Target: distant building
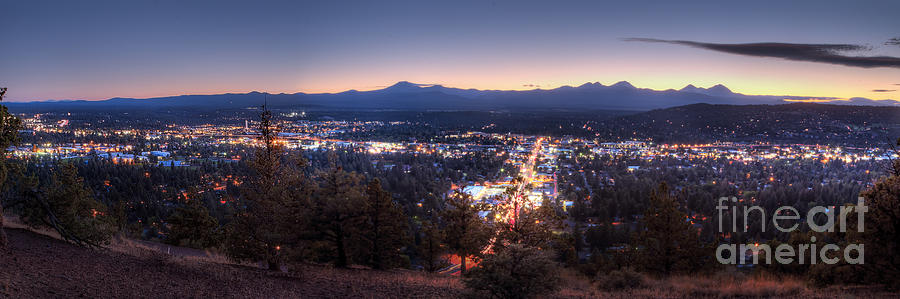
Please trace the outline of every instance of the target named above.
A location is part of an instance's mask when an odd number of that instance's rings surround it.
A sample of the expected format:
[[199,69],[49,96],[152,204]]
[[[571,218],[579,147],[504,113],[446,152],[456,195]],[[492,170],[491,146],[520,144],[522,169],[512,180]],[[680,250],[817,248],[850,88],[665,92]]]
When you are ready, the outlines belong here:
[[183,161],[174,160],[170,160],[168,161],[158,161],[158,165],[160,166],[173,167],[180,167],[191,166],[188,164],[183,162]]

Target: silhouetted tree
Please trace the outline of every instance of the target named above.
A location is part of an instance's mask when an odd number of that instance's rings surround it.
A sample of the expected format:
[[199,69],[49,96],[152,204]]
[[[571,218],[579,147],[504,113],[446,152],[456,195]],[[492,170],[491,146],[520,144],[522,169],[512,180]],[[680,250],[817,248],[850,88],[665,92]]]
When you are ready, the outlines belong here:
[[896,287],[900,279],[900,235],[900,176],[894,174],[879,181],[870,189],[862,193],[868,210],[864,219],[864,231],[860,235],[863,242],[867,256],[877,258],[865,260],[865,264],[871,274],[880,282]]
[[66,240],[82,246],[98,247],[108,243],[112,235],[116,230],[114,220],[108,214],[107,207],[95,199],[92,191],[84,185],[84,179],[78,175],[77,169],[73,163],[61,163],[54,171],[50,183],[37,191],[37,180],[34,176],[25,177],[22,182],[21,195],[24,208],[21,218],[29,225],[35,227],[45,226],[54,229]]
[[179,196],[181,200],[182,205],[176,209],[174,213],[168,217],[167,222],[170,226],[166,242],[175,245],[201,249],[214,247],[218,245],[221,241],[218,222],[214,217],[210,216],[208,209],[203,205],[199,195],[195,190],[191,190],[184,196]]
[[[560,220],[556,215],[549,201],[545,201],[540,207],[533,208],[520,207],[518,213],[513,213],[511,219],[507,219],[496,224],[498,232],[497,241],[495,243],[495,250],[501,250],[506,246],[512,244],[520,244],[531,247],[544,248],[549,248],[554,238],[553,230],[560,226]],[[496,212],[502,212],[502,206],[501,210]]]
[[425,270],[429,272],[433,272],[443,268],[449,265],[449,261],[445,257],[446,250],[443,243],[444,237],[443,232],[437,223],[429,220],[422,223],[422,231],[421,240],[418,249],[418,254],[422,261],[422,265]]
[[458,255],[461,261],[461,273],[465,273],[467,269],[467,258],[480,256],[482,251],[488,244],[492,235],[490,228],[478,214],[482,209],[475,205],[470,194],[457,192],[447,198],[447,205],[440,215],[441,219],[445,225],[444,230],[445,243],[452,252]]
[[306,162],[302,159],[291,159],[286,156],[281,145],[277,143],[271,112],[263,106],[259,124],[260,136],[263,146],[257,149],[253,158],[249,163],[251,174],[247,176],[241,191],[238,210],[226,230],[225,252],[230,258],[240,261],[264,261],[270,270],[280,270],[286,256],[293,254],[301,240],[300,232],[305,228],[304,217],[309,205],[309,190],[301,171]]
[[[21,126],[20,120],[16,117],[8,112],[7,107],[0,105],[0,185],[5,185],[8,177],[8,168],[5,156],[8,147],[17,143],[18,139],[17,133]],[[3,226],[3,207],[2,198],[0,198],[0,249],[6,248],[7,244],[7,238]],[[8,88],[0,88],[0,101],[2,101]]]
[[551,253],[521,244],[512,244],[502,251],[495,254],[489,255],[482,260],[478,268],[472,270],[462,282],[470,289],[489,292],[492,298],[530,298],[550,294],[560,288],[560,282],[559,269]]
[[362,182],[362,177],[358,174],[344,170],[332,159],[330,170],[323,171],[318,175],[319,187],[315,195],[313,213],[311,214],[312,230],[317,234],[319,239],[325,242],[335,254],[335,267],[346,267],[350,264],[351,258],[350,253],[360,249],[360,239],[365,232],[366,212],[369,208],[366,199]]
[[644,214],[642,221],[642,230],[633,238],[639,249],[639,263],[642,268],[653,273],[667,275],[675,271],[684,271],[695,270],[701,266],[708,250],[699,241],[698,232],[687,220],[686,215],[678,209],[678,203],[675,197],[670,195],[667,185],[663,183],[650,197],[649,207]]
[[396,203],[390,193],[382,189],[380,180],[374,179],[368,185],[366,191],[368,202],[366,214],[368,229],[365,236],[371,244],[371,265],[377,269],[385,269],[398,265],[401,253],[400,251],[405,244],[404,240],[407,233],[407,217]]

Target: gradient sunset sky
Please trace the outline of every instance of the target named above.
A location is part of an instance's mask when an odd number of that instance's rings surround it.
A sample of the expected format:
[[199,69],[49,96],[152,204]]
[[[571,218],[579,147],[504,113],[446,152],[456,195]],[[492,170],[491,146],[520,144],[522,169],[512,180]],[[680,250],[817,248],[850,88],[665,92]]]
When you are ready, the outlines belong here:
[[[900,100],[900,25],[900,1],[629,1],[240,1],[0,1],[0,86],[8,87],[10,101],[61,99],[99,100],[114,97],[141,98],[172,95],[259,91],[292,93],[376,89],[401,81],[480,89],[545,89],[598,81],[608,85],[624,79],[639,87],[662,89],[723,84],[737,92],[753,94]],[[778,43],[773,48],[756,45],[726,46],[720,44]],[[839,51],[821,50],[822,44],[840,44]],[[795,51],[811,45],[815,51]]]

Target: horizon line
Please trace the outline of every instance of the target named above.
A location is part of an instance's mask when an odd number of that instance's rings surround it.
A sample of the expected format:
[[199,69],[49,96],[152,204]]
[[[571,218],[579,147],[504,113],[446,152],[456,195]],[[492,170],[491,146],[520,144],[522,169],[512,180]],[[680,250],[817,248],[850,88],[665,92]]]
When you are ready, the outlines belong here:
[[690,86],[702,89],[709,89],[718,86],[724,87],[735,94],[749,96],[785,97],[784,102],[791,102],[811,100],[822,101],[850,101],[855,98],[860,98],[875,101],[898,101],[890,98],[874,99],[862,97],[853,97],[849,98],[839,97],[824,97],[796,95],[750,94],[737,92],[723,84],[718,83],[705,87],[690,83],[680,88],[657,89],[635,86],[625,79],[609,84],[605,84],[599,81],[588,81],[579,85],[564,84],[551,88],[543,88],[539,85],[526,84],[522,86],[534,88],[511,89],[480,89],[449,86],[439,83],[417,83],[406,80],[401,80],[391,84],[359,89],[353,88],[339,91],[319,92],[307,92],[300,90],[293,92],[272,92],[256,90],[246,91],[228,91],[208,92],[188,93],[141,97],[124,97],[118,96],[96,99],[53,99],[31,100],[10,100],[5,103],[44,103],[67,102],[98,102],[119,99],[150,100],[164,98],[186,96],[208,96],[233,94],[238,95],[255,93],[275,95],[294,95],[298,94],[317,95],[332,95],[347,92],[367,92],[384,90],[402,83],[408,83],[419,88],[426,88],[436,86],[455,89],[485,91],[536,91],[541,90],[548,91],[563,88],[576,88],[590,84],[599,84],[605,87],[610,87],[622,83],[626,83],[635,89],[643,89],[657,91],[680,91]]

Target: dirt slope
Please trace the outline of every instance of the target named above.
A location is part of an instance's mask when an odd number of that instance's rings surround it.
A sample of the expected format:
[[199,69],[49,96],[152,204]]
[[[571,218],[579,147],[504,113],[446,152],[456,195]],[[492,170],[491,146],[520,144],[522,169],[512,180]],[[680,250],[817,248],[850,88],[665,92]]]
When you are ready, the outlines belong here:
[[274,274],[262,269],[187,259],[172,258],[162,254],[150,252],[138,256],[105,250],[95,250],[77,247],[52,238],[17,229],[7,229],[10,241],[10,249],[0,254],[0,297],[23,298],[68,297],[132,298],[239,297],[266,298],[327,298],[444,297],[458,297],[461,288],[453,278],[403,271],[387,272],[367,270],[342,270],[311,266],[305,267],[300,275],[281,273]]

